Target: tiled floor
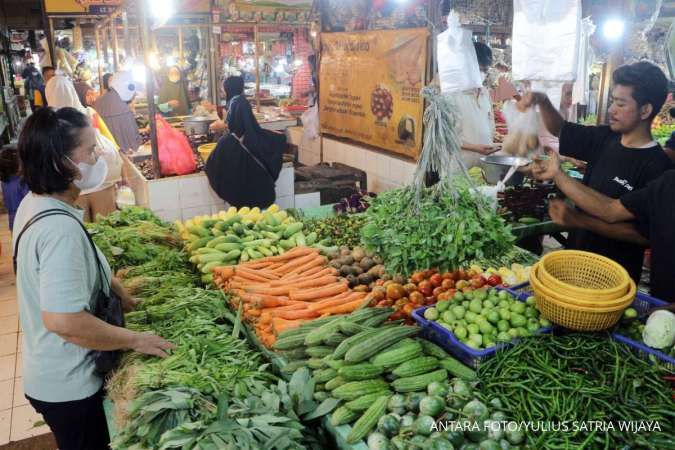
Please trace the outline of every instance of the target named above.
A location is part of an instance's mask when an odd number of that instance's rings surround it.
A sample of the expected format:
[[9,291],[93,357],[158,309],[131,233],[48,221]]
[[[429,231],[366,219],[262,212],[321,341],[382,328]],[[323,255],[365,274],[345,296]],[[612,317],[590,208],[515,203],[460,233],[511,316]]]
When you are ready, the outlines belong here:
[[15,284],[11,261],[11,238],[8,228],[7,215],[0,215],[0,341],[0,446],[12,441],[17,441],[49,432],[48,426],[42,424],[42,416],[34,411],[23,395],[20,336]]

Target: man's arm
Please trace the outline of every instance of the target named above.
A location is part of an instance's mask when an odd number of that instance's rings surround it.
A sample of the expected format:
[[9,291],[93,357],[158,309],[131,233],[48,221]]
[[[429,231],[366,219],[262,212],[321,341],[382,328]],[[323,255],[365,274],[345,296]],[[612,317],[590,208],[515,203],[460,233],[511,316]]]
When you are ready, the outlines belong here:
[[558,156],[556,152],[546,147],[547,160],[538,159],[533,166],[533,176],[540,180],[553,180],[561,191],[579,208],[591,215],[596,217],[608,223],[613,223],[631,220],[636,217],[628,210],[624,207],[620,200],[610,198],[588,187],[566,175],[560,168]]
[[499,151],[499,147],[492,145],[474,144],[463,142],[462,141],[461,148],[464,150],[477,153],[483,155],[489,155]]
[[546,94],[538,92],[528,92],[517,104],[519,110],[523,111],[532,106],[539,105],[539,111],[545,126],[552,135],[559,137],[564,123],[564,119],[556,108],[552,104]]
[[632,243],[644,246],[649,246],[649,240],[639,233],[632,223],[626,222],[611,224],[604,222],[604,221],[580,212],[561,200],[552,200],[549,205],[549,214],[553,222],[565,227],[584,229],[613,239]]
[[156,335],[147,333],[140,333],[111,325],[85,311],[74,313],[54,313],[42,311],[42,319],[46,329],[58,335],[66,341],[84,348],[102,351],[129,349],[142,353],[162,357],[167,357],[165,350],[174,348],[173,344]]

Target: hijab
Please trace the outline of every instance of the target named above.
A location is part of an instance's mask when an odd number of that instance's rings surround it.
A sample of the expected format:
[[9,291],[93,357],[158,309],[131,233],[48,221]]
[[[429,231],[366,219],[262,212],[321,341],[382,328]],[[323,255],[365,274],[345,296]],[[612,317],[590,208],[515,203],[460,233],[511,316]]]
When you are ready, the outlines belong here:
[[[166,103],[172,100],[177,100],[179,103],[178,107],[173,109],[172,115],[181,116],[189,115],[189,101],[186,83],[182,74],[178,68],[174,65],[167,73],[165,77],[159,93],[159,103],[162,104]],[[179,75],[178,81],[172,81],[172,71],[175,77],[176,70]]]
[[229,107],[227,117],[230,134],[222,138],[214,151],[206,162],[205,170],[212,188],[222,198],[234,207],[244,206],[265,208],[275,201],[275,183],[281,170],[283,154],[287,136],[262,129],[255,118],[250,104],[243,95],[243,81],[234,80],[233,84],[226,82],[224,87],[228,96]]
[[81,101],[72,82],[66,77],[62,75],[56,75],[46,84],[45,93],[49,106],[58,109],[66,107],[74,108],[88,116],[90,115]]

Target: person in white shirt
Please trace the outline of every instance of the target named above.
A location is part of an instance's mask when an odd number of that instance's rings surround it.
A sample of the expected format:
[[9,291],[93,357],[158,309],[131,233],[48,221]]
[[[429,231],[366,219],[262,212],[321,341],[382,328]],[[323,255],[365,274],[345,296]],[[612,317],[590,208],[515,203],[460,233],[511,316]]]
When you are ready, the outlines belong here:
[[[481,87],[464,91],[457,96],[457,104],[460,115],[462,146],[462,160],[468,169],[478,165],[482,156],[494,153],[499,150],[493,143],[495,125],[491,99],[489,92],[485,85]],[[479,68],[484,81],[493,62],[492,50],[484,43],[474,42]]]

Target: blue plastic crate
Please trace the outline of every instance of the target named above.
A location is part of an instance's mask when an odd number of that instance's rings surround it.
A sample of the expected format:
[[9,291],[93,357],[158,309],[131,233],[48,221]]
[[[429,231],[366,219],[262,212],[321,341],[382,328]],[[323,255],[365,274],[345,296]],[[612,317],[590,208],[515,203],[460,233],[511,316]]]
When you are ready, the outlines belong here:
[[[648,347],[644,343],[636,341],[619,333],[611,333],[614,339],[627,345],[647,359],[655,358],[666,364],[669,370],[675,372],[675,358],[659,350]],[[668,304],[667,302],[654,298],[639,291],[631,307],[637,310],[639,315],[654,307],[664,306]]]
[[[652,357],[660,360],[665,363],[670,370],[675,372],[675,359],[664,352],[651,348],[640,342],[633,340],[626,336],[619,333],[611,333],[611,336],[616,340],[629,346],[648,360]],[[638,291],[636,297],[631,305],[639,314],[641,314],[654,307],[664,306],[668,304],[666,301],[660,300]],[[521,287],[521,293],[517,294],[509,288],[505,289],[515,295],[519,295],[520,300],[524,299],[533,294],[528,288],[530,283],[525,286]]]
[[[424,313],[429,306],[424,306],[413,311],[412,316],[422,329],[421,333],[422,337],[435,343],[440,346],[449,353],[465,364],[475,369],[484,361],[494,356],[500,350],[508,348],[518,343],[519,339],[515,339],[509,343],[501,343],[490,349],[477,350],[467,346],[457,339],[451,331],[441,326],[437,323],[424,318]],[[552,327],[538,329],[537,334],[546,333],[551,333]],[[519,299],[521,302],[525,299]]]

